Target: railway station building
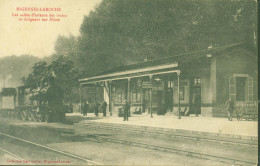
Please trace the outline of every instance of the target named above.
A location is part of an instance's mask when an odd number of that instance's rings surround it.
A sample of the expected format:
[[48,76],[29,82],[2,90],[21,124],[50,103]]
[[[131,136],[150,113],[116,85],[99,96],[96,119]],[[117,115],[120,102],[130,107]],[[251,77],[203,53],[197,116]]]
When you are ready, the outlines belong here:
[[122,108],[125,100],[129,101],[131,105],[131,113],[152,113],[156,113],[162,115],[169,114],[178,115],[179,112],[188,112],[188,114],[195,114],[195,107],[198,108],[197,112],[200,116],[217,117],[225,117],[227,113],[224,108],[226,101],[231,98],[238,103],[256,103],[257,99],[257,58],[256,53],[249,49],[242,43],[238,43],[219,47],[210,47],[204,50],[187,54],[150,60],[148,59],[142,62],[117,67],[113,69],[93,76],[80,79],[81,89],[81,99],[91,102],[105,100],[108,104],[108,109],[112,115],[117,116]]

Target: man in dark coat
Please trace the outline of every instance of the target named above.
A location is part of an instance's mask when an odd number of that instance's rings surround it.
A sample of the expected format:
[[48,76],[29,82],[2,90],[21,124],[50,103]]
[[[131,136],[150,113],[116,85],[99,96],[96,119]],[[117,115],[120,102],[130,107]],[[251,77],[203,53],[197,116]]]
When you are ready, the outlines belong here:
[[102,107],[103,113],[103,117],[106,117],[106,114],[107,102],[104,100],[101,107]]
[[96,101],[95,108],[95,113],[96,117],[98,117],[99,111],[99,107],[100,105],[98,101]]
[[73,113],[73,105],[70,101],[69,109],[69,113]]
[[194,104],[195,114],[197,117],[200,112],[201,107],[201,103],[200,96],[199,95],[195,95]]
[[87,116],[88,109],[89,105],[87,101],[83,104],[83,116]]
[[128,121],[128,118],[130,109],[130,105],[128,101],[126,100],[125,99],[124,112],[124,121]]

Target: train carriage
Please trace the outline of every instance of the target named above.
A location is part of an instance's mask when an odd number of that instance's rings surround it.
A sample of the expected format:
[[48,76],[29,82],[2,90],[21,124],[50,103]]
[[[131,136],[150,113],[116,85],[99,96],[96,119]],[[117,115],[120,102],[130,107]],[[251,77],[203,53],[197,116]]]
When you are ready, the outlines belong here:
[[13,117],[15,113],[13,110],[15,110],[16,102],[16,94],[17,96],[16,89],[14,88],[3,88],[1,93],[0,94],[1,108],[0,112],[1,110],[1,116],[6,117]]
[[43,83],[41,87],[33,88],[26,86],[21,86],[17,88],[3,88],[1,94],[1,117],[16,118],[23,120],[34,121],[57,122],[61,122],[65,120],[65,114],[69,108],[63,104],[63,94],[62,89],[58,86],[54,84],[54,78],[47,78],[48,81]]

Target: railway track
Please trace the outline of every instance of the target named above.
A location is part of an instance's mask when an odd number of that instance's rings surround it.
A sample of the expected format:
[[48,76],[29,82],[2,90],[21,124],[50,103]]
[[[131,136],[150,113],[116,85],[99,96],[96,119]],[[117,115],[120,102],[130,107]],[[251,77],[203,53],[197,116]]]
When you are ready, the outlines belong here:
[[[4,152],[4,153],[9,155],[14,159],[10,159],[10,161],[24,161],[25,159],[7,150],[1,147],[0,146],[0,151]],[[30,163],[29,163],[30,165],[32,164]]]
[[[103,165],[102,163],[96,162],[92,160],[76,155],[66,152],[56,149],[43,145],[23,139],[7,134],[0,132],[0,136],[2,136],[8,138],[8,140],[13,139],[17,142],[18,141],[29,145],[32,146],[49,151],[56,153],[62,156],[65,156],[69,158],[83,162],[88,165]],[[22,159],[22,157],[19,157],[19,156],[4,149],[0,149],[10,154],[13,156],[14,156],[19,159]]]
[[254,148],[258,148],[258,142],[253,140],[248,140],[229,138],[224,138],[218,137],[206,136],[193,134],[177,133],[179,132],[169,133],[157,130],[155,131],[144,130],[139,128],[131,127],[124,128],[124,127],[114,125],[106,124],[102,125],[93,123],[87,123],[83,125],[89,128],[92,128],[109,130],[120,131],[124,131],[136,133],[140,133],[150,135],[165,136],[177,139],[181,139],[181,140],[185,139],[190,140],[209,142],[215,143],[224,144],[228,146],[241,146]]
[[[154,145],[149,143],[133,141],[125,140],[124,139],[112,138],[108,136],[103,136],[99,135],[96,137],[89,137],[89,135],[83,134],[74,134],[74,132],[70,129],[63,129],[59,128],[58,130],[56,127],[55,131],[61,133],[70,133],[68,134],[63,134],[63,136],[73,139],[77,141],[87,141],[101,143],[106,142],[110,142],[112,143],[125,145],[139,147],[148,149],[157,150],[164,152],[172,153],[189,156],[190,157],[194,157],[200,159],[204,159],[217,161],[225,163],[233,164],[238,165],[256,165],[256,162],[249,161],[237,158],[208,154],[204,154],[200,152],[189,150],[184,150],[181,148],[171,147],[167,147],[158,145]],[[14,139],[26,143],[55,152],[83,161],[92,165],[102,165],[101,163],[97,163],[91,160],[62,151],[48,147],[49,146],[42,145],[29,141],[10,135],[0,132],[0,135],[4,136],[10,139]],[[95,126],[92,128],[100,128],[96,126]],[[108,129],[104,128],[102,129],[106,130]],[[121,128],[120,130],[119,134],[121,132]],[[152,133],[155,134],[157,133]]]
[[180,148],[172,147],[168,147],[156,145],[151,144],[142,142],[131,141],[115,138],[108,137],[106,136],[90,137],[82,135],[78,135],[72,136],[68,135],[65,137],[69,137],[75,140],[80,141],[88,141],[100,143],[107,142],[118,144],[119,144],[144,148],[154,150],[160,150],[158,151],[173,153],[181,155],[185,155],[190,157],[194,157],[199,159],[214,160],[220,162],[231,164],[239,165],[243,166],[248,165],[256,165],[256,163],[251,161],[244,160],[242,159],[229,157],[216,155],[210,154],[206,154],[199,152],[188,150],[184,150]]

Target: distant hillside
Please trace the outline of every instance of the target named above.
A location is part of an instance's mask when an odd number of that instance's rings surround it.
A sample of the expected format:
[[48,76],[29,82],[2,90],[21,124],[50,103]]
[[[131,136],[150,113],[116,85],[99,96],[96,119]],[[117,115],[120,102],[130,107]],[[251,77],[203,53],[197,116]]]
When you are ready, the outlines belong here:
[[[5,83],[5,87],[16,87],[22,85],[21,77],[26,76],[32,71],[32,68],[37,61],[44,60],[30,55],[15,56],[13,55],[14,56],[3,57],[5,58],[0,58],[0,87],[1,89],[4,85]],[[5,77],[5,82],[4,80]]]

